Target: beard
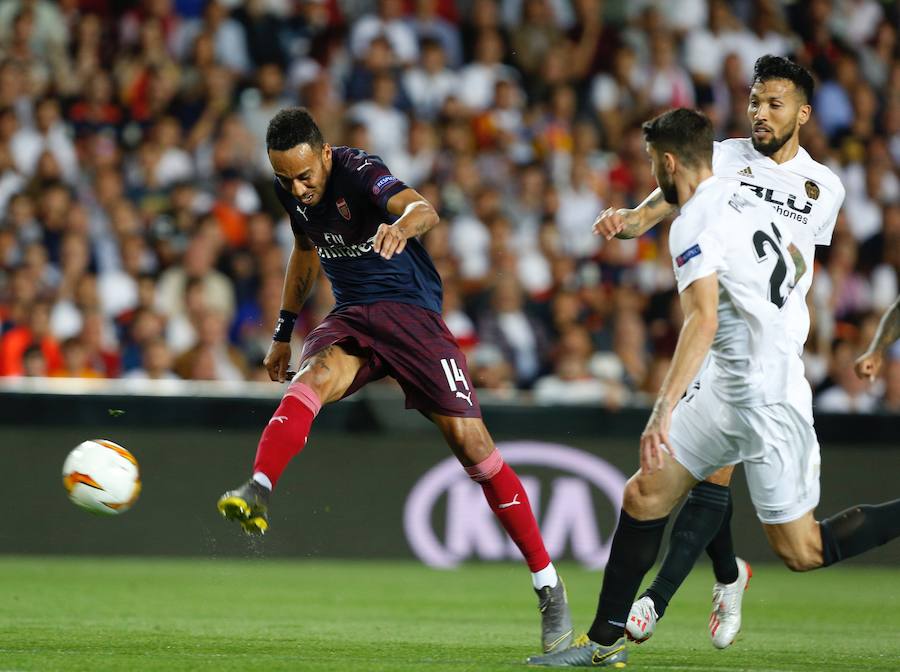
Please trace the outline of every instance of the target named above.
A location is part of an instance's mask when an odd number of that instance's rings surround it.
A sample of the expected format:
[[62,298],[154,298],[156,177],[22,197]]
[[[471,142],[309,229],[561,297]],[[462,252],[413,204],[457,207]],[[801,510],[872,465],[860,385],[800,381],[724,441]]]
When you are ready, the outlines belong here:
[[771,139],[765,142],[759,141],[751,133],[751,138],[754,149],[765,156],[770,157],[785,145],[788,140],[792,137],[793,131],[789,131],[780,137],[771,132]]
[[658,184],[666,202],[674,205],[678,205],[678,198],[677,189],[673,181],[667,177],[665,178],[659,177],[657,180]]

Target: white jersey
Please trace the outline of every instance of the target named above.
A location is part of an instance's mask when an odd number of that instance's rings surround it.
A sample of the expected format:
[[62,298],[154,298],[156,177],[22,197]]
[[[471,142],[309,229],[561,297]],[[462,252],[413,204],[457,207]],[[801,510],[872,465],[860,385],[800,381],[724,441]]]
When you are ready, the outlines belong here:
[[719,285],[718,328],[710,350],[709,367],[706,373],[715,392],[722,400],[737,406],[759,406],[780,403],[788,398],[788,383],[799,359],[794,342],[788,337],[789,320],[786,304],[794,284],[795,265],[788,249],[792,239],[791,229],[780,223],[772,207],[750,195],[732,180],[710,177],[700,184],[693,195],[682,207],[671,229],[669,243],[679,294],[697,280],[716,273]]
[[837,176],[826,166],[813,160],[802,146],[791,160],[779,164],[757,151],[748,137],[714,143],[712,169],[717,177],[739,180],[743,187],[760,199],[770,204],[778,217],[774,220],[781,231],[790,230],[794,244],[802,254],[808,270],[801,279],[787,306],[790,337],[801,355],[808,335],[810,321],[805,297],[812,284],[815,246],[830,244],[837,217],[845,196],[845,189]]

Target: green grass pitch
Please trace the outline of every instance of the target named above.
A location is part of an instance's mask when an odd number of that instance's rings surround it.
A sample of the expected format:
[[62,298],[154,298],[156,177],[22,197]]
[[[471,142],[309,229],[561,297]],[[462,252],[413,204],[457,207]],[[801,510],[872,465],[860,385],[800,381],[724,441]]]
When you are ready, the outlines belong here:
[[[526,569],[512,565],[469,565],[457,571],[432,571],[413,563],[188,559],[145,559],[0,557],[0,671],[244,671],[253,670],[407,672],[526,670],[524,658],[535,651],[538,638],[538,614]],[[798,576],[774,565],[758,567],[745,600],[744,632],[729,650],[715,651],[705,633],[711,582],[709,568],[704,564],[690,577],[651,642],[631,649],[630,670],[755,671],[900,670],[900,570],[853,566]],[[601,575],[563,565],[578,630],[583,630],[592,614]]]

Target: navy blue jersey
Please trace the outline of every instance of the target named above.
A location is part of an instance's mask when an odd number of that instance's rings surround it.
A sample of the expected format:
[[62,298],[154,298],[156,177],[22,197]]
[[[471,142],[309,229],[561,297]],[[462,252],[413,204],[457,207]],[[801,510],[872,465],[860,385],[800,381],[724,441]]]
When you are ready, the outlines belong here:
[[409,239],[403,252],[387,261],[371,249],[379,224],[395,222],[397,218],[387,211],[386,204],[391,197],[408,187],[392,175],[381,159],[356,148],[334,146],[332,169],[322,199],[314,206],[305,206],[274,179],[276,194],[289,215],[293,232],[306,234],[315,246],[325,273],[331,281],[337,308],[348,305],[371,304],[382,300],[413,304],[440,313],[442,305],[442,287],[440,278],[427,252],[416,238]]

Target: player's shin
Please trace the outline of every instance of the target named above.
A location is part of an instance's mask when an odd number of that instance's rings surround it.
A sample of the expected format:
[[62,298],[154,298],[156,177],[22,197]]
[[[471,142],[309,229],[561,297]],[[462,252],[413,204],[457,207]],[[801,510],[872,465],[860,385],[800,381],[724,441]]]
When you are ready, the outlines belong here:
[[[673,525],[669,546],[658,574],[645,594],[653,600],[657,616],[661,619],[673,596],[690,572],[702,550],[708,546],[720,530],[727,513],[730,500],[728,487],[702,481],[691,490]],[[733,552],[730,559],[737,573]],[[721,565],[726,565],[727,558],[722,558]]]
[[884,544],[900,536],[900,498],[877,505],[861,505],[853,507],[820,522],[823,551],[823,566],[827,566],[862,553]]
[[[477,464],[465,468],[470,477],[481,485],[485,496],[492,510],[522,553],[532,573],[539,573],[550,567],[550,558],[546,550],[526,492],[515,472],[503,460],[499,451],[495,449],[488,458]],[[547,577],[548,585],[556,585],[555,571]]]
[[321,407],[321,401],[313,389],[302,382],[294,382],[289,387],[280,404],[265,428],[260,439],[253,468],[254,480],[267,486],[266,479],[271,484],[270,489],[274,487],[290,460],[302,450],[306,443],[313,421]]
[[613,540],[609,559],[605,571],[595,619],[587,634],[592,641],[605,646],[611,645],[623,636],[628,615],[641,582],[656,560],[668,517],[642,521],[634,518],[622,509]]
[[739,572],[735,555],[731,530],[731,520],[733,512],[733,500],[730,488],[727,488],[727,507],[718,530],[712,540],[706,547],[706,551],[712,563],[717,582],[724,584],[732,583],[737,580]]

